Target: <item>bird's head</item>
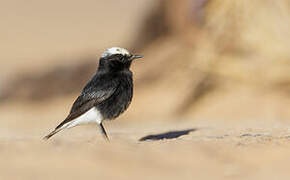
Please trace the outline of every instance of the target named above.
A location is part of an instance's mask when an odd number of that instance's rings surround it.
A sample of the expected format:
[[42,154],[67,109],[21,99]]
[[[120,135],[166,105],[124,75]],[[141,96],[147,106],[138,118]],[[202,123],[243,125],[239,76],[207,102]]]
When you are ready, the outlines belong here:
[[136,55],[132,54],[127,50],[123,48],[117,47],[113,47],[108,49],[102,54],[102,55],[99,62],[99,69],[106,69],[115,71],[119,71],[127,68],[128,70],[133,60],[144,57],[140,55]]

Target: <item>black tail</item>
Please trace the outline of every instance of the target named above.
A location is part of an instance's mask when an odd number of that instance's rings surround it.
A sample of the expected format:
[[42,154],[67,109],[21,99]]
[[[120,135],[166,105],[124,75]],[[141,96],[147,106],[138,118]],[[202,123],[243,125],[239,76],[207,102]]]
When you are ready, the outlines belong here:
[[43,138],[43,140],[47,140],[54,135],[60,131],[62,129],[58,128],[60,129],[56,129]]

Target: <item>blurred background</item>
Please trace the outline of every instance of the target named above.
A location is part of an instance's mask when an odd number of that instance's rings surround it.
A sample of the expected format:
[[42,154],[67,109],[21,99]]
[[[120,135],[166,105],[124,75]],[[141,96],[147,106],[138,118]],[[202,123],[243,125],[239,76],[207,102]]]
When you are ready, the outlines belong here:
[[37,123],[46,127],[52,126],[64,118],[75,98],[87,81],[95,72],[101,53],[107,48],[114,46],[124,47],[133,52],[144,54],[146,58],[135,63],[132,68],[135,79],[135,91],[133,103],[128,112],[122,117],[122,121],[131,120],[137,121],[176,120],[176,121],[187,120],[215,123],[243,124],[254,123],[260,124],[271,123],[288,123],[290,115],[288,108],[290,104],[290,67],[289,40],[290,36],[289,2],[284,0],[275,1],[235,2],[228,0],[186,0],[181,2],[173,0],[167,1],[87,1],[83,2],[57,1],[42,2],[30,0],[25,2],[17,1],[6,1],[1,7],[1,31],[0,102],[1,112],[6,128],[12,122],[18,123],[23,116],[41,112],[42,118],[24,118],[21,122]]
[[[0,112],[1,116],[0,137],[8,139],[40,139],[66,117],[73,102],[86,82],[96,71],[99,57],[105,49],[114,46],[124,47],[132,52],[144,55],[143,59],[134,63],[132,69],[134,74],[135,88],[133,101],[127,112],[117,120],[106,125],[110,135],[117,138],[129,132],[131,139],[138,139],[157,129],[157,132],[198,127],[284,127],[290,125],[290,50],[290,3],[286,0],[257,0],[253,1],[213,0],[129,0],[115,1],[111,0],[59,1],[54,0],[46,1],[29,0],[25,1],[12,0],[1,2],[0,11],[1,26],[0,31]],[[89,134],[91,138],[97,134],[94,127],[79,127],[75,130],[66,131],[55,137],[65,141],[71,136],[82,138]]]

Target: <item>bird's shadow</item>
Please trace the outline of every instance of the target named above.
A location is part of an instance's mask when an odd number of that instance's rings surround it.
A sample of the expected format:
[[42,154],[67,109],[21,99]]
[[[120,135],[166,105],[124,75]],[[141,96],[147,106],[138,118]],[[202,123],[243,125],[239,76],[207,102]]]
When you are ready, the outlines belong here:
[[175,131],[171,131],[159,134],[150,135],[140,138],[139,141],[154,140],[172,139],[174,139],[184,135],[188,135],[191,132],[193,132],[197,130],[196,128],[192,128],[192,129],[181,130]]

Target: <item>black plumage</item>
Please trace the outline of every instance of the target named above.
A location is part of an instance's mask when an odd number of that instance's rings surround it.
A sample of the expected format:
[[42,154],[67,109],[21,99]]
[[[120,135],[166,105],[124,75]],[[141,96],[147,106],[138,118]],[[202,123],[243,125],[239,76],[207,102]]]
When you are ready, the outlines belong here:
[[111,120],[116,118],[127,109],[131,102],[133,94],[133,82],[132,73],[130,69],[131,64],[134,59],[141,58],[142,56],[135,55],[131,55],[127,50],[120,48],[111,48],[106,51],[99,61],[99,66],[97,71],[83,89],[81,93],[75,101],[71,109],[69,114],[66,119],[59,124],[51,133],[44,137],[46,140],[61,130],[67,125],[74,120],[90,110],[90,109],[95,107],[102,116],[101,122],[99,124],[102,131],[107,139],[107,134],[102,124],[102,120]]

